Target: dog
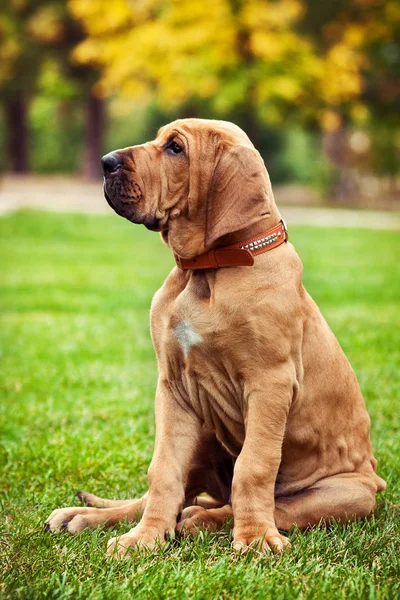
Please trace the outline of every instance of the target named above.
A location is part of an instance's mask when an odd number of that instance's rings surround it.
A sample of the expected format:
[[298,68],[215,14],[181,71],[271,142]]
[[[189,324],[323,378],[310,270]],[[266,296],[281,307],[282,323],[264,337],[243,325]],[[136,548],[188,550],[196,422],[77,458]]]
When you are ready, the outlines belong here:
[[302,263],[288,239],[287,229],[277,208],[264,162],[245,133],[231,122],[183,118],[161,128],[154,141],[109,153],[102,158],[105,199],[120,216],[160,233],[163,241],[174,254],[177,264],[153,299],[151,310],[151,334],[157,357],[159,375],[155,401],[156,429],[155,450],[148,473],[150,489],[140,500],[106,500],[81,491],[77,494],[88,506],[54,510],[45,524],[50,532],[65,529],[73,533],[102,524],[112,525],[123,519],[139,522],[127,533],[108,542],[108,555],[124,558],[136,547],[153,548],[177,532],[189,536],[202,527],[217,531],[229,521],[233,522],[233,548],[241,552],[253,547],[278,553],[291,544],[279,531],[287,531],[294,525],[305,528],[335,519],[346,521],[367,517],[376,507],[376,493],[385,489],[385,481],[378,476],[370,440],[370,421],[357,379],[336,338],[302,284]]

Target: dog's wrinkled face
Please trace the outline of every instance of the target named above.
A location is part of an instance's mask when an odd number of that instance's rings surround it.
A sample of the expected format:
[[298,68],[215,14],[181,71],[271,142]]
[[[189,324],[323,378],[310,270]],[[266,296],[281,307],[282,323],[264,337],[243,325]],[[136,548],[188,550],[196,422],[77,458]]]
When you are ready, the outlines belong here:
[[173,210],[179,204],[187,197],[189,176],[188,167],[188,151],[185,139],[178,130],[172,130],[166,134],[159,133],[156,140],[145,144],[119,150],[103,158],[103,165],[110,159],[110,168],[105,170],[104,192],[107,200],[117,213],[134,223],[143,224],[150,229],[160,231],[164,229]]
[[120,215],[137,224],[144,224],[149,230],[160,231],[164,241],[179,255],[188,258],[212,248],[219,237],[246,227],[269,214],[269,205],[273,200],[269,180],[262,160],[246,135],[240,128],[228,122],[196,119],[186,119],[176,121],[160,129],[154,141],[113,152],[102,158],[105,197],[112,208]]

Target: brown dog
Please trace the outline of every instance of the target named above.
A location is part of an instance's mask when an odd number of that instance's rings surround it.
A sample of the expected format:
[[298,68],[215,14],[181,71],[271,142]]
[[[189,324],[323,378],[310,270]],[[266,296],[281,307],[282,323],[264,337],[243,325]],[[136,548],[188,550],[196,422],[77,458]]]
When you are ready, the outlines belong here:
[[[290,542],[277,530],[288,530],[294,523],[303,528],[331,518],[346,520],[364,517],[376,508],[375,494],[385,488],[385,483],[377,474],[369,436],[370,422],[356,377],[331,330],[302,284],[302,263],[287,238],[262,159],[242,130],[228,122],[186,119],[161,128],[155,141],[115,152],[103,157],[106,199],[119,215],[159,232],[179,262],[154,298],[151,311],[151,330],[158,361],[159,377],[156,395],[156,437],[154,454],[149,471],[149,492],[140,500],[110,501],[83,493],[79,496],[92,508],[80,507],[54,510],[45,524],[51,532],[65,528],[73,533],[103,523],[112,524],[122,519],[135,520],[142,514],[140,522],[127,534],[109,541],[109,553],[124,557],[130,547],[141,545],[152,548],[175,530],[188,534],[201,525],[216,529],[232,516],[234,523],[234,548],[244,549],[253,544],[279,551]],[[196,498],[205,491],[209,496]]]

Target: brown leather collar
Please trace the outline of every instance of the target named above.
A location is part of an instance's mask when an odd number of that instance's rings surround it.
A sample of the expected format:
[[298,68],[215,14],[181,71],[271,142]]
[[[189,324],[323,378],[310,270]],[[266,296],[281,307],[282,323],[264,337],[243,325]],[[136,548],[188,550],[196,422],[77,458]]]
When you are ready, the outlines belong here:
[[183,270],[210,269],[214,269],[222,267],[241,266],[252,266],[254,263],[254,256],[273,249],[280,245],[288,240],[288,233],[285,221],[282,219],[276,226],[266,232],[245,241],[212,250],[191,259],[184,259],[175,254],[176,265]]

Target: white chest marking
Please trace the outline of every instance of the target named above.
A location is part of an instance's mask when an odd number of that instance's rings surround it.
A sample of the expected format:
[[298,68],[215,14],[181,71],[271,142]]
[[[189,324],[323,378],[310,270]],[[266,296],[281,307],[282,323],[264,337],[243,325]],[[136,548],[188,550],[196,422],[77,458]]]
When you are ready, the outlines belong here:
[[203,341],[202,337],[195,331],[193,327],[190,323],[186,321],[182,321],[172,330],[177,339],[183,351],[185,358],[186,358],[192,346],[199,343]]

